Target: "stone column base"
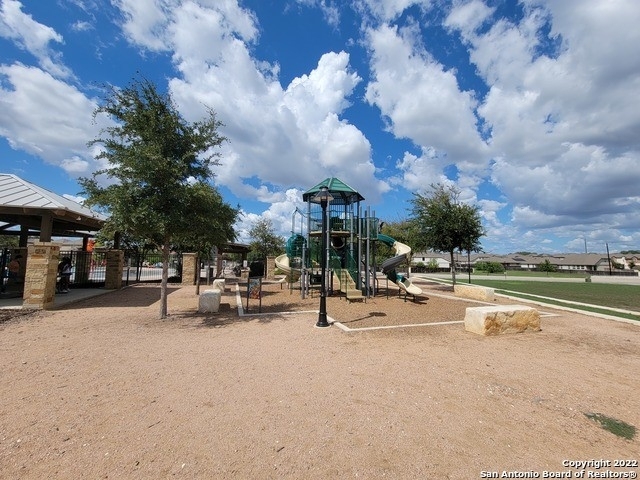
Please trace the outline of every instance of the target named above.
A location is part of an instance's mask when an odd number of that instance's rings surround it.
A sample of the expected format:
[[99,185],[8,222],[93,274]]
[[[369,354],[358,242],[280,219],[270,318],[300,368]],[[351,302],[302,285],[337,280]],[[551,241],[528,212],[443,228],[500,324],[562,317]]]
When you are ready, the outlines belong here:
[[54,306],[56,282],[57,282],[57,271],[60,255],[60,249],[59,245],[49,242],[37,242],[32,245],[28,246],[28,257],[26,265],[24,290],[23,299],[23,308],[38,309],[50,309]]

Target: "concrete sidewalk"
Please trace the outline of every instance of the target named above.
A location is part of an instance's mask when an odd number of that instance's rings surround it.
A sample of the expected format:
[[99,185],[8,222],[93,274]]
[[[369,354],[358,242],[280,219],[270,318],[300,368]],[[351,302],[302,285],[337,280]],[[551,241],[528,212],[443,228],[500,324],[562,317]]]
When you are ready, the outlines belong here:
[[[498,280],[521,281],[554,282],[585,283],[585,277],[576,275],[575,277],[533,276],[521,275],[509,275],[508,271],[507,274],[500,274],[486,275],[472,274],[471,279],[471,284],[475,280]],[[591,275],[591,283],[627,284],[634,285],[640,285],[640,276]],[[420,278],[426,280],[432,279],[437,280],[451,280],[451,273],[411,273],[410,278]],[[468,274],[459,272],[456,276],[458,282],[463,283],[467,283],[468,279]]]
[[[102,288],[73,288],[67,293],[60,293],[55,295],[54,304],[54,309],[89,298],[115,291]],[[0,309],[22,309],[23,299],[20,297],[6,298],[0,295]]]

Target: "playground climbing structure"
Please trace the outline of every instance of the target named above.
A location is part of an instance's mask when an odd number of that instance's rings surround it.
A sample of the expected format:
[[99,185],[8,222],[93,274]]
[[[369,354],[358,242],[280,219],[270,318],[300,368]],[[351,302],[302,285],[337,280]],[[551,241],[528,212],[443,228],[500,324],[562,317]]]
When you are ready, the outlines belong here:
[[325,270],[326,274],[325,283],[330,294],[339,293],[352,300],[375,295],[376,285],[375,247],[378,240],[395,248],[396,256],[383,263],[383,273],[401,288],[413,288],[411,294],[415,296],[418,289],[404,278],[400,279],[395,273],[395,268],[405,261],[410,262],[411,248],[379,233],[380,222],[370,210],[362,208],[364,197],[341,180],[332,177],[324,180],[302,194],[307,210],[296,209],[292,216],[292,226],[291,237],[287,240],[286,254],[276,258],[276,266],[287,275],[284,280],[291,286],[299,280],[303,297],[310,293],[315,285],[321,284],[322,258],[322,209],[320,204],[314,202],[314,198],[322,188],[326,187],[332,198],[326,208],[326,239],[325,243],[327,250]]

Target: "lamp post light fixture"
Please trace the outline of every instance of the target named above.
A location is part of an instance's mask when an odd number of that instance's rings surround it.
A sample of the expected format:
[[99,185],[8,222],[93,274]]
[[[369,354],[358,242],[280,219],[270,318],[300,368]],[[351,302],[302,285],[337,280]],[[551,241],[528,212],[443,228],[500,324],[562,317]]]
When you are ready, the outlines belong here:
[[333,198],[328,190],[327,186],[322,186],[316,195],[312,198],[312,202],[320,204],[322,211],[321,236],[321,249],[322,253],[321,278],[320,306],[318,320],[315,327],[329,327],[330,325],[327,320],[326,303],[326,277],[327,255],[327,226],[326,213],[327,207]]

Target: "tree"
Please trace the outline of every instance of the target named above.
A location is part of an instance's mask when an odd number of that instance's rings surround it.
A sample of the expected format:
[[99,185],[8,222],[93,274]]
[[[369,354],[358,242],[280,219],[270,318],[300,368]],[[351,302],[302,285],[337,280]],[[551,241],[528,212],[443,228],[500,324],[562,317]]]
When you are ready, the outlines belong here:
[[550,272],[555,272],[558,268],[548,260],[550,259],[545,259],[544,261],[538,264],[538,270],[543,272],[547,272],[547,274]]
[[[239,214],[239,208],[233,208],[228,204],[224,202],[219,192],[206,183],[198,182],[188,187],[189,191],[188,200],[191,204],[187,211],[193,212],[189,217],[174,239],[174,243],[179,246],[179,250],[196,252],[202,258],[208,258],[213,247],[221,248],[224,244],[236,240],[236,234],[233,228]],[[199,294],[200,282],[199,274],[196,281],[196,294]]]
[[431,259],[430,259],[426,267],[428,272],[437,272],[439,268],[439,265],[437,260],[433,258]]
[[[194,182],[205,182],[213,176],[210,167],[218,164],[219,154],[216,149],[227,139],[217,133],[222,124],[216,120],[214,111],[208,110],[207,118],[190,124],[180,115],[169,94],[161,94],[150,80],[143,79],[134,81],[124,89],[111,88],[103,104],[95,110],[94,117],[105,114],[116,123],[102,130],[101,136],[89,142],[89,146],[99,146],[101,151],[96,158],[107,162],[108,166],[93,173],[92,177],[79,179],[89,205],[102,207],[110,215],[107,224],[114,231],[122,232],[155,245],[162,253],[163,263],[160,301],[160,318],[167,317],[167,288],[169,256],[172,240],[192,227],[199,208],[192,200]],[[105,187],[97,181],[101,177],[112,183]]]
[[19,238],[20,237],[16,236],[5,235],[0,237],[0,242],[1,248],[16,248],[20,246],[19,243]]
[[441,184],[431,185],[432,191],[429,196],[416,193],[412,199],[412,220],[416,233],[415,240],[417,249],[426,250],[432,250],[449,253],[453,283],[456,283],[454,255],[455,250],[480,251],[480,239],[484,234],[477,206],[459,203],[459,191],[452,187],[446,187]]
[[[397,221],[385,221],[380,223],[379,233],[388,236],[401,243],[409,244],[411,243],[407,235],[410,230],[409,226],[410,222],[407,220],[399,220]],[[395,252],[392,247],[383,242],[378,241],[374,243],[374,248],[373,252],[375,265],[380,265],[387,259],[395,256]]]
[[285,249],[285,242],[283,238],[275,233],[271,220],[262,218],[254,223],[249,231],[249,235],[251,239],[250,244],[251,251],[249,255],[249,260],[254,260],[265,261],[267,256],[276,256],[282,253]]
[[391,237],[395,240],[408,245],[412,245],[416,243],[417,234],[414,223],[408,219],[402,219],[397,221],[388,221],[382,222],[382,227],[380,232]]

